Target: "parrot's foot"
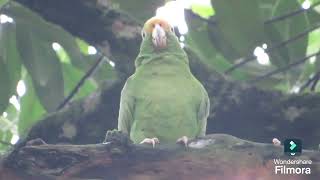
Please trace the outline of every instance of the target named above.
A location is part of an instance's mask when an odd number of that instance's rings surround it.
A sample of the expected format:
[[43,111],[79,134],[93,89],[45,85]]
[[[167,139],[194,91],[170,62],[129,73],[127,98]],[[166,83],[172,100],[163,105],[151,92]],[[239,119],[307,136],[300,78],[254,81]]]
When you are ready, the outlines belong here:
[[140,144],[152,144],[152,145],[154,149],[155,145],[160,143],[159,139],[155,137],[153,138],[145,138],[142,142],[141,140]]
[[188,142],[189,140],[187,136],[183,136],[177,140],[176,143],[181,144],[183,144],[187,149],[188,147]]
[[281,141],[279,139],[275,138],[273,138],[272,143],[276,146],[280,146],[281,145]]

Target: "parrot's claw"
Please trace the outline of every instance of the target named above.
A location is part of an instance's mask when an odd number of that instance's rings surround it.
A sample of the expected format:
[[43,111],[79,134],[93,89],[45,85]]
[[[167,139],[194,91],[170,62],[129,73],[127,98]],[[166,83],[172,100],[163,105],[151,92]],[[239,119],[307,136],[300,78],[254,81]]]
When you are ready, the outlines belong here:
[[281,141],[279,139],[275,138],[273,138],[272,143],[276,146],[280,146],[281,145]]
[[142,142],[141,140],[140,144],[152,144],[152,145],[154,149],[155,145],[160,143],[159,139],[155,137],[153,138],[145,138]]
[[188,142],[189,140],[187,136],[183,136],[177,140],[176,143],[181,144],[183,144],[187,149],[188,147]]

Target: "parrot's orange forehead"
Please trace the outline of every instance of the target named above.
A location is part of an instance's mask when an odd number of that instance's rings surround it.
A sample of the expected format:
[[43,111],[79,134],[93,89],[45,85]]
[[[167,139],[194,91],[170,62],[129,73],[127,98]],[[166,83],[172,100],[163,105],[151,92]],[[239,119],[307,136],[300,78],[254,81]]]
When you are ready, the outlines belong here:
[[153,17],[146,21],[145,25],[144,23],[144,28],[143,28],[146,33],[152,33],[153,30],[156,24],[160,25],[165,31],[169,32],[171,29],[172,28],[170,24],[165,20],[158,17]]

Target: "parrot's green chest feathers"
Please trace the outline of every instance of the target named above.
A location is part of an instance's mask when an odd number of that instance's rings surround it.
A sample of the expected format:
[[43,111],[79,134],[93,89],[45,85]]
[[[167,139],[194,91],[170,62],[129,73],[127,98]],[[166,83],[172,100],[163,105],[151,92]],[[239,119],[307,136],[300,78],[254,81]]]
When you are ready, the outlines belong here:
[[[173,142],[184,135],[191,137],[195,137],[199,131],[199,124],[197,120],[197,110],[200,104],[201,98],[198,93],[201,92],[201,87],[188,69],[172,63],[164,63],[167,59],[162,59],[161,64],[155,63],[151,63],[138,70],[137,73],[132,76],[132,83],[139,85],[134,88],[135,93],[135,106],[134,120],[131,128],[130,135],[131,139],[138,142],[147,137],[158,137],[162,141],[173,141]],[[154,66],[154,69],[148,66]]]
[[185,53],[181,48],[174,34],[167,34],[168,40],[167,49],[161,52],[155,51],[152,47],[151,41],[145,38],[141,46],[140,53],[136,60],[136,71],[127,81],[121,93],[121,98],[118,123],[118,129],[128,134],[134,143],[138,143],[147,138],[158,138],[160,142],[175,143],[177,139],[185,136],[192,138],[205,135],[207,119],[209,114],[209,108],[210,104],[207,92],[199,81],[193,75],[190,71],[187,57]]

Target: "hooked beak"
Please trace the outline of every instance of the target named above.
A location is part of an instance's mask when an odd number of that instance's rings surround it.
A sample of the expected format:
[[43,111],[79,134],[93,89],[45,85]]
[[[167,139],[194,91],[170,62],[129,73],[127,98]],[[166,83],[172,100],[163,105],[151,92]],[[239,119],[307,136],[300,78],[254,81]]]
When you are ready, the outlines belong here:
[[163,28],[158,24],[156,24],[152,32],[152,40],[153,44],[156,49],[162,49],[166,47],[166,34]]

